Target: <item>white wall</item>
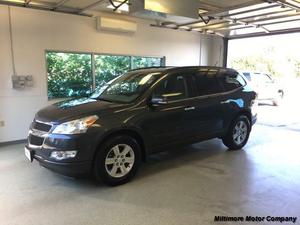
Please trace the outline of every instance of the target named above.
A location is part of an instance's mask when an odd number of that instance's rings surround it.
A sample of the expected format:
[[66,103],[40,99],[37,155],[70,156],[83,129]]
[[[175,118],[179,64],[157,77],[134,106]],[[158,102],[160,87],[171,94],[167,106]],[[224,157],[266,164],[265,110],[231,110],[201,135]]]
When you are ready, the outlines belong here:
[[[149,27],[150,21],[142,20],[138,19],[138,31],[133,35],[123,35],[96,31],[95,26],[95,18],[84,17],[15,7],[11,7],[12,22],[16,69],[18,75],[33,75],[34,79],[34,87],[23,90],[18,90],[12,89],[11,80],[11,76],[13,73],[9,39],[8,6],[0,6],[0,121],[5,121],[5,126],[0,128],[0,142],[4,142],[23,139],[26,138],[29,125],[33,118],[36,111],[50,103],[47,98],[47,88],[45,58],[45,50],[58,50],[137,55],[166,56],[166,60],[167,65],[183,66],[186,65],[199,65],[200,59],[200,35],[196,33]],[[211,41],[206,53],[201,54],[202,61],[201,65],[212,65],[214,62],[213,55],[209,49],[213,48]]]
[[223,66],[223,53],[224,47],[223,40],[221,37],[209,35],[201,35],[200,48],[200,65],[217,66]]

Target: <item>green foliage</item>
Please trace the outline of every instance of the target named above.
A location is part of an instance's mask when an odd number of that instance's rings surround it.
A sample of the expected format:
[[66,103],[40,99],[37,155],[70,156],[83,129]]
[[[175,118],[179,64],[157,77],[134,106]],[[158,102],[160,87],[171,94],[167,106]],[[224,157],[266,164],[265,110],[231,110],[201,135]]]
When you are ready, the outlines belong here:
[[86,95],[91,92],[92,88],[92,83],[91,60],[91,55],[87,54],[76,54],[56,53],[50,52],[46,54],[47,64],[48,91],[48,99],[58,98],[71,97],[76,97]]
[[300,60],[294,60],[294,66],[295,70],[294,68],[296,76],[296,77],[300,77]]
[[132,62],[133,60],[133,69],[146,67],[150,67],[161,66],[161,58],[151,57],[133,57]]
[[236,59],[231,62],[231,66],[236,69],[240,71],[250,71],[261,72],[265,72],[274,76],[278,76],[274,68],[274,62],[271,60],[265,58],[252,56],[248,56],[250,57],[240,58]]
[[95,58],[95,68],[96,86],[100,86],[116,77],[121,75],[129,70],[130,70],[130,57],[128,56],[120,56],[100,55],[96,55]]
[[274,76],[278,76],[279,75],[276,71],[275,66],[276,63],[274,59],[275,49],[273,46],[269,46],[264,49],[261,50],[263,54],[259,55],[250,55],[246,57],[239,58],[233,59],[231,63],[232,67],[238,70],[243,71],[247,71],[264,72],[270,74]]
[[286,76],[295,77],[300,77],[300,62],[298,54],[294,54],[289,51],[284,51],[276,46],[266,46],[261,49],[256,50],[252,55],[247,55],[243,52],[242,54],[238,54],[232,58],[230,58],[228,63],[231,67],[240,71],[249,71],[262,72],[270,74],[274,76],[281,77],[288,77]]
[[[46,53],[48,86],[48,99],[71,97],[79,97],[88,95],[92,90],[92,86],[93,80],[92,75],[91,54],[81,54],[63,53],[50,52]],[[120,56],[108,55],[95,55],[95,81],[97,87],[102,86],[107,82],[123,74],[133,68],[138,68],[154,66],[161,66],[161,58]]]

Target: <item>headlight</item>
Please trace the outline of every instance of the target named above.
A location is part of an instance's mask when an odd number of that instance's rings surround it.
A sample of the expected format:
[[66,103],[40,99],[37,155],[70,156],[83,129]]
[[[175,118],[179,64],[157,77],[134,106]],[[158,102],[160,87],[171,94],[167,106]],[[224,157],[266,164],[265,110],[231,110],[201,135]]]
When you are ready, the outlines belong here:
[[57,134],[76,134],[85,133],[89,127],[93,125],[99,118],[98,116],[94,115],[92,116],[90,116],[75,120],[63,123],[57,126],[52,132],[52,133]]

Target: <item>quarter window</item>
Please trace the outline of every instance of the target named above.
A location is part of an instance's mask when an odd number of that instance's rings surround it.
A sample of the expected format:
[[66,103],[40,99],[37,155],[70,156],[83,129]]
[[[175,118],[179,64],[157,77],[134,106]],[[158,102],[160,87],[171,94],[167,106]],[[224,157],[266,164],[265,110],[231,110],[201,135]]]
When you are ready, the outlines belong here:
[[246,83],[244,79],[238,74],[233,74],[229,75],[224,75],[220,78],[221,82],[224,87],[225,91],[230,91],[236,89],[245,85]]

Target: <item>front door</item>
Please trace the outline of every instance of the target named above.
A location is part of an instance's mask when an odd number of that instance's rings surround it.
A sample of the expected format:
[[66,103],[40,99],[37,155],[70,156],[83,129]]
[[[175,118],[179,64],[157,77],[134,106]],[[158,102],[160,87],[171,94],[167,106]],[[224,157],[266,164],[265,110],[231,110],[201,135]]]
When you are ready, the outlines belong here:
[[142,124],[142,128],[145,132],[147,136],[151,138],[152,147],[159,147],[177,142],[184,139],[187,135],[185,127],[186,114],[189,113],[189,108],[191,109],[193,101],[188,99],[192,98],[192,94],[188,86],[188,80],[187,75],[181,75],[175,74],[169,76],[158,84],[154,90],[151,97],[153,99],[162,99],[163,103],[150,105],[148,109],[147,115],[145,115],[145,119]]

